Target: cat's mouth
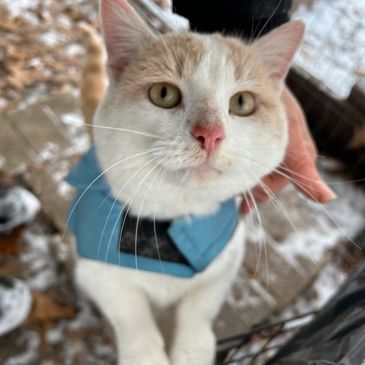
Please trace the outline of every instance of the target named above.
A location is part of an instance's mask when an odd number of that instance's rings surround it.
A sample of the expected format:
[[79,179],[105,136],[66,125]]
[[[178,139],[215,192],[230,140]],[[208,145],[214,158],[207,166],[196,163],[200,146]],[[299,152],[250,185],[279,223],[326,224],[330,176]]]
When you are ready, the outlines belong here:
[[200,172],[203,172],[208,171],[206,172],[212,171],[216,172],[220,174],[222,173],[222,171],[215,167],[210,164],[208,164],[210,163],[206,161],[195,167],[193,169]]
[[210,179],[220,175],[224,172],[223,171],[214,166],[210,163],[209,164],[209,160],[207,160],[197,165],[190,168],[189,169],[191,173],[192,174],[200,178]]

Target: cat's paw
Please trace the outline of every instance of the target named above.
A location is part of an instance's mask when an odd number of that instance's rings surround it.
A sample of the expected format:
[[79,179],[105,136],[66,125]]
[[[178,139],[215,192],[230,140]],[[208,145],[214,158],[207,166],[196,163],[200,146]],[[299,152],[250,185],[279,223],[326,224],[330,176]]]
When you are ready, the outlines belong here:
[[170,365],[170,361],[165,353],[155,350],[141,350],[139,353],[134,355],[130,354],[121,358],[118,364],[121,365]]
[[188,365],[186,364],[193,365],[213,365],[214,363],[214,353],[201,352],[197,351],[179,351],[181,352],[176,352],[172,354],[171,361],[171,365]]

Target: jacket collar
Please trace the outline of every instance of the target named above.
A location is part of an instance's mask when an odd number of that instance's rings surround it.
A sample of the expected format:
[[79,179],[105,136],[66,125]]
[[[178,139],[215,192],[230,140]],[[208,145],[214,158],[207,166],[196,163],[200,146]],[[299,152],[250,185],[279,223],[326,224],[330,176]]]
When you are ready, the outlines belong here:
[[77,188],[77,193],[70,210],[69,225],[77,240],[77,247],[79,255],[85,257],[114,264],[183,277],[190,277],[204,270],[219,254],[230,240],[238,223],[238,212],[233,198],[221,203],[218,210],[213,214],[202,216],[187,216],[170,221],[167,230],[167,235],[184,260],[178,263],[156,259],[139,255],[137,244],[137,255],[120,250],[123,245],[123,239],[120,243],[121,229],[125,216],[126,206],[121,202],[115,199],[107,182],[101,172],[94,146],[80,159],[77,165],[73,168],[66,179],[69,183]]

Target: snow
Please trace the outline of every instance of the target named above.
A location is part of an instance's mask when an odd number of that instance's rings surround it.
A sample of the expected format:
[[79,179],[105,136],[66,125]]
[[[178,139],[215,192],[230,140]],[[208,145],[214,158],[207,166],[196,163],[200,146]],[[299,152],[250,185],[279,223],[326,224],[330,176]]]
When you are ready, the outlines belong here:
[[46,334],[46,338],[48,343],[52,345],[54,345],[63,341],[64,339],[64,327],[65,327],[63,322],[61,322],[58,326],[49,330],[48,331]]
[[293,18],[303,20],[307,27],[303,45],[295,60],[295,65],[306,72],[320,82],[324,87],[329,89],[334,95],[340,98],[347,98],[353,86],[360,77],[365,77],[365,1],[361,0],[318,0],[309,8],[302,4],[295,13]]
[[65,54],[69,57],[73,57],[82,55],[86,52],[85,51],[84,47],[81,46],[77,44],[71,44],[65,47]]
[[11,288],[5,285],[0,280],[0,336],[10,331],[20,325],[28,315],[30,311],[32,302],[32,298],[30,292],[28,288],[24,283],[20,281],[15,279],[11,279],[14,284]]
[[25,223],[31,221],[40,210],[40,203],[38,199],[31,193],[27,190],[19,186],[15,186],[10,189],[5,191],[3,196],[0,196],[0,215],[4,221],[0,222],[0,232],[6,232],[12,230],[13,228]]
[[26,351],[13,357],[8,359],[6,361],[4,365],[28,365],[37,359],[37,350],[40,344],[40,338],[34,333],[29,331],[27,334],[26,339],[27,344],[26,349]]
[[76,113],[65,113],[61,115],[61,121],[65,127],[64,129],[66,132],[70,141],[72,141],[72,146],[66,153],[69,155],[77,153],[83,153],[89,148],[90,144],[90,140],[85,127],[83,118],[80,114]]
[[77,317],[70,323],[69,328],[69,329],[74,330],[78,330],[87,327],[94,327],[98,325],[98,322],[93,311],[90,303],[84,300],[80,300],[79,305],[79,311]]
[[0,98],[0,109],[4,107],[8,104],[8,102],[5,98],[1,97]]
[[58,282],[56,267],[57,264],[50,249],[49,240],[50,242],[50,237],[45,234],[45,232],[40,231],[39,227],[35,226],[25,232],[23,239],[29,248],[26,252],[21,254],[21,261],[28,264],[29,269],[26,281],[30,288],[35,290],[44,291]]
[[[353,85],[360,76],[365,74],[365,59],[364,55],[365,43],[365,0],[346,1],[342,0],[317,0],[312,8],[300,7],[294,17],[304,20],[308,27],[303,46],[295,60],[295,64],[316,79],[338,97],[347,97]],[[279,228],[271,227],[272,231],[265,233],[267,242],[272,242],[276,234],[286,237],[276,248],[293,266],[304,272],[305,268],[297,257],[303,256],[316,263],[321,263],[330,250],[342,240],[353,239],[362,226],[365,219],[365,199],[363,193],[349,183],[343,182],[331,182],[332,177],[327,176],[329,183],[336,191],[339,197],[336,202],[324,207],[303,200],[302,204],[312,211],[308,222],[303,222],[301,211],[295,207],[287,213],[292,223],[288,223],[286,216],[280,218],[286,224],[275,223]],[[61,280],[57,269],[59,261],[64,261],[67,255],[64,250],[61,254],[53,253],[51,242],[56,237],[35,227],[31,227],[25,234],[24,238],[29,250],[21,255],[21,260],[29,266],[29,274],[26,282],[31,289],[46,291]],[[329,263],[323,269],[311,290],[317,294],[309,299],[303,295],[281,315],[285,317],[319,308],[332,296],[346,276],[335,264]],[[70,321],[62,321],[46,332],[46,340],[50,345],[65,343],[68,331],[77,331],[87,328],[100,326],[100,321],[87,301],[78,297],[79,311],[75,319]],[[74,144],[65,153],[71,155],[78,151],[83,152],[89,144],[81,116],[75,113],[61,115],[55,122],[64,124],[66,132]],[[231,294],[228,301],[232,306],[242,311],[248,306],[257,305],[259,295],[270,305],[275,305],[275,301],[255,279],[250,284],[253,290],[247,292],[259,294],[235,299]],[[4,365],[22,365],[36,361],[40,340],[35,332],[27,332],[27,350],[7,361]],[[25,16],[31,20],[32,16],[27,9],[36,7],[41,0],[3,0],[12,16]],[[57,31],[47,31],[41,37],[42,41],[49,46],[59,45],[64,40]],[[69,58],[84,54],[83,47],[76,44],[69,44],[62,49]],[[59,153],[56,146],[48,144],[41,155],[43,160],[50,161]],[[98,344],[96,352],[102,356],[112,357],[113,346]],[[76,344],[67,351],[67,359],[80,352],[80,344]],[[41,83],[31,96],[36,99],[47,89]],[[63,196],[69,196],[69,185],[60,183],[59,190]],[[66,28],[70,28],[70,20],[64,16],[56,21]],[[27,65],[31,67],[43,67],[41,59],[34,59]],[[260,242],[260,228],[253,232],[251,238]],[[57,182],[63,178],[63,172],[52,176]],[[235,283],[243,288],[246,281],[242,280]],[[0,96],[0,106],[7,102]],[[50,365],[54,362],[42,362],[43,365]],[[65,250],[66,245],[61,241],[60,245]],[[274,209],[276,217],[281,214]],[[265,227],[270,217],[264,220]],[[92,6],[85,1],[86,6]]]
[[26,14],[29,9],[35,9],[40,2],[40,0],[15,0],[17,1],[11,0],[3,0],[3,3],[7,8],[10,14],[10,16],[15,17],[24,16],[25,12]]
[[334,295],[337,289],[346,279],[346,275],[341,271],[333,264],[329,263],[321,272],[319,276],[312,287],[317,294],[316,298],[312,301],[311,305],[313,309],[320,309],[323,305],[327,303],[330,298]]
[[[305,274],[306,270],[305,261],[300,260],[300,257],[304,257],[311,261],[315,266],[320,266],[329,250],[342,241],[350,241],[355,247],[357,243],[352,241],[363,228],[365,220],[365,197],[363,190],[344,180],[337,179],[333,181],[334,177],[325,172],[326,162],[322,160],[322,175],[338,196],[336,200],[326,205],[322,205],[311,201],[303,197],[299,198],[293,187],[289,187],[277,197],[277,202],[281,199],[286,202],[285,206],[275,207],[271,201],[258,206],[262,224],[265,229],[264,238],[260,237],[262,233],[260,222],[256,219],[248,220],[248,235],[250,239],[258,244],[264,243],[269,244],[299,271]],[[252,211],[253,216],[257,214]]]
[[47,31],[40,35],[40,40],[46,45],[50,47],[53,47],[58,45],[67,39],[61,34],[60,33],[53,30],[51,31]]

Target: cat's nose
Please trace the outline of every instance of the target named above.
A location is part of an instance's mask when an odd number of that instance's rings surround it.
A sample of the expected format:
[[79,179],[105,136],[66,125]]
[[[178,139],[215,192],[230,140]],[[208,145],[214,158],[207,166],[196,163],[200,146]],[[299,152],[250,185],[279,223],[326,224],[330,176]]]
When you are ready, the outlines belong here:
[[225,133],[222,125],[214,124],[216,125],[198,124],[193,128],[192,134],[199,143],[201,148],[207,151],[208,155],[215,151],[220,143],[225,137]]

